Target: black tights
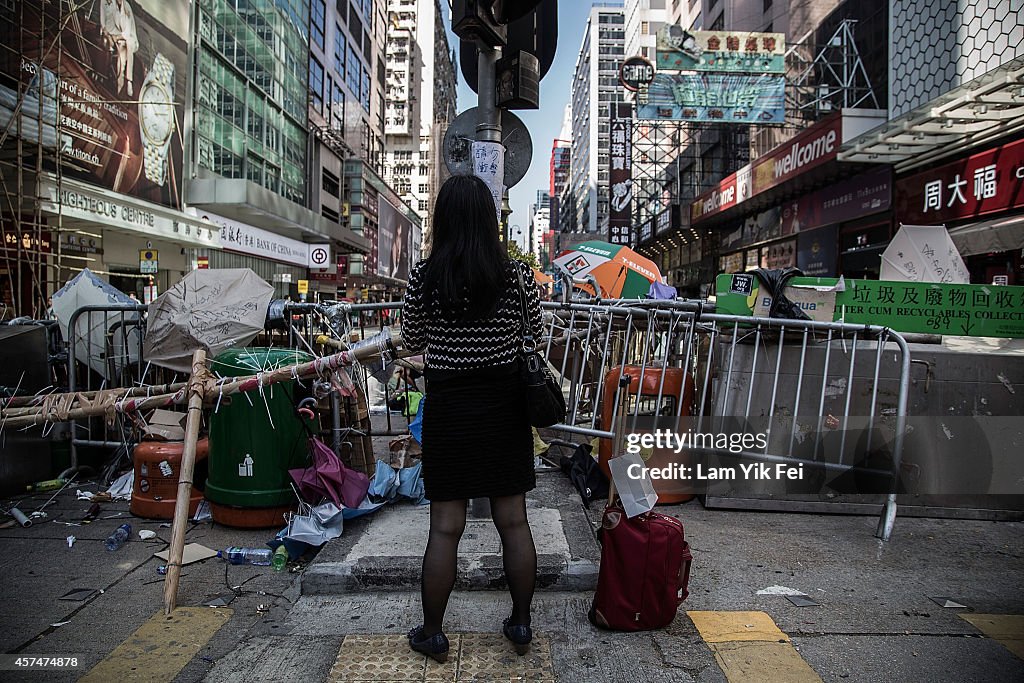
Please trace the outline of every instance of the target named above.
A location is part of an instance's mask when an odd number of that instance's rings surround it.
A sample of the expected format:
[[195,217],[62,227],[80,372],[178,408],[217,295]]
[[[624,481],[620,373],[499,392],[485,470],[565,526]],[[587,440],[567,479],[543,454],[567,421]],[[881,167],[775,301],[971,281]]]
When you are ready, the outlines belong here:
[[[440,631],[450,595],[455,583],[458,545],[465,527],[467,500],[431,502],[430,507],[430,531],[422,568],[421,589],[424,624],[422,635],[427,638]],[[504,571],[511,595],[513,607],[509,623],[530,625],[530,609],[535,586],[537,567],[536,552],[530,528],[527,520],[524,494],[490,498],[492,518],[501,539]]]

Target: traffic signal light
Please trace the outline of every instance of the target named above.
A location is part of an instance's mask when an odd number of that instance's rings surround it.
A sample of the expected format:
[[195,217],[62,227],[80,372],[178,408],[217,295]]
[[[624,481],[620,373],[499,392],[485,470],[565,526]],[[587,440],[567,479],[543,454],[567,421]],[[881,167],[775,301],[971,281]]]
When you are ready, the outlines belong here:
[[[526,52],[537,58],[536,81],[541,80],[550,68],[556,52],[558,24],[557,0],[542,0],[538,2],[530,2],[516,3],[517,18],[513,19],[507,27],[505,45],[503,49],[503,60],[511,60],[518,52]],[[473,91],[477,93],[478,67],[478,49],[472,40],[463,40],[460,45],[459,60],[461,69],[467,84]],[[529,6],[529,10],[524,10],[523,6]]]
[[453,0],[452,7],[452,30],[462,40],[478,42],[492,48],[505,45],[507,41],[507,28],[504,21],[499,21],[494,12],[494,5],[498,4],[498,9],[502,9],[502,3],[491,0]]

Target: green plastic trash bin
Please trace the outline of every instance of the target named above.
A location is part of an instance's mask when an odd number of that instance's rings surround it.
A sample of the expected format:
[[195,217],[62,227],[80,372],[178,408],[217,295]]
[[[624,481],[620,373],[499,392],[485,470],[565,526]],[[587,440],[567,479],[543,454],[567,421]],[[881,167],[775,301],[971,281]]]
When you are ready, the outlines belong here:
[[[251,528],[282,527],[285,523],[283,514],[295,508],[295,499],[288,470],[308,466],[307,434],[294,406],[305,394],[295,381],[264,386],[262,397],[257,390],[234,395],[230,404],[222,403],[211,418],[209,441],[209,472],[205,492],[214,521],[228,526]],[[313,356],[303,352],[285,348],[247,348],[227,350],[218,355],[211,364],[212,370],[222,376],[239,377],[313,360]]]

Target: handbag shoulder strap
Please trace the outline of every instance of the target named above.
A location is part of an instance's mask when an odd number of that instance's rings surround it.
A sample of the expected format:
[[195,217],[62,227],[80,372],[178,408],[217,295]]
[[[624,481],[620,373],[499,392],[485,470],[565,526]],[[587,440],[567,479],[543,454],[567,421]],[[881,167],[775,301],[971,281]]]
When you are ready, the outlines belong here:
[[531,352],[536,350],[536,343],[530,330],[527,308],[525,283],[519,261],[513,260],[512,263],[517,276],[518,284],[518,290],[520,309],[520,328],[523,339],[523,350],[527,352]]

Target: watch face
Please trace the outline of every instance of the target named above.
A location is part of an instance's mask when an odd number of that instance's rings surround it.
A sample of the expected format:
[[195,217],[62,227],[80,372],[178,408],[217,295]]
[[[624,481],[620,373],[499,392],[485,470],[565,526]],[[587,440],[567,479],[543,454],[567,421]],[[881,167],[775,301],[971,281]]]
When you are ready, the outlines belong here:
[[140,95],[140,120],[143,133],[153,142],[162,143],[168,139],[174,126],[174,109],[170,94],[163,88],[154,84],[148,84],[143,89]]

